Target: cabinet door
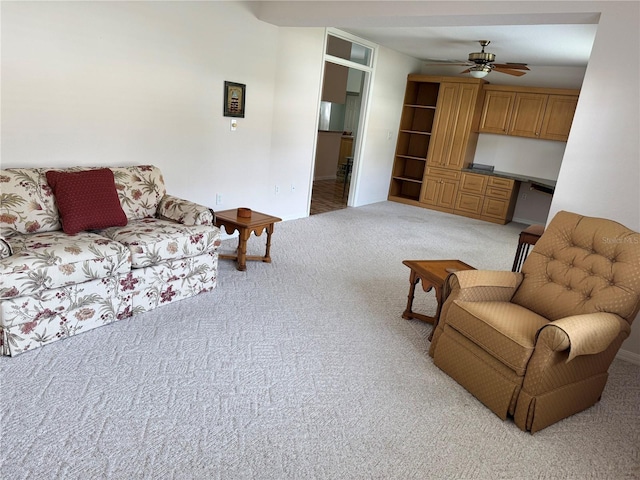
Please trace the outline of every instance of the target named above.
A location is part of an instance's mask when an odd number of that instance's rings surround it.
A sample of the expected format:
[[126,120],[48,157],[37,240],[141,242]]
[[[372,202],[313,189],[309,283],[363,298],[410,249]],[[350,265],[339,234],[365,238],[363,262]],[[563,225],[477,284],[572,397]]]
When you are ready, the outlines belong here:
[[442,83],[440,87],[433,130],[427,158],[427,163],[430,165],[441,166],[446,164],[448,154],[450,150],[450,146],[457,120],[458,108],[457,109],[460,92],[459,84]]
[[429,176],[425,176],[423,183],[423,190],[420,201],[425,204],[430,205],[437,206],[441,179]]
[[512,112],[513,104],[515,96],[515,92],[492,91],[486,91],[481,118],[479,131],[484,133],[507,134]]
[[458,181],[450,180],[441,180],[439,196],[438,201],[438,206],[440,207],[453,209],[455,206],[458,188]]
[[556,95],[549,95],[540,134],[540,138],[563,141],[567,141],[572,122],[577,104],[578,97],[574,96]]
[[542,94],[516,93],[513,112],[509,130],[509,134],[519,136],[537,138],[539,137],[542,125],[544,113],[548,95]]
[[465,192],[483,195],[485,191],[487,183],[487,177],[488,176],[464,172],[466,173],[462,173],[460,184],[460,190]]
[[342,104],[346,103],[346,97],[348,74],[348,67],[343,66],[328,62],[325,62],[322,99],[324,101]]
[[483,206],[482,215],[496,219],[502,220],[506,219],[509,208],[509,201],[486,197]]
[[451,168],[459,169],[463,168],[472,126],[474,114],[476,110],[476,103],[479,90],[479,87],[475,85],[463,85],[459,86],[459,95],[455,115],[456,119],[450,139],[449,149],[445,154],[442,165]]
[[459,211],[478,215],[480,214],[483,206],[484,197],[481,195],[472,194],[463,192],[459,192],[457,198],[455,206],[455,212]]

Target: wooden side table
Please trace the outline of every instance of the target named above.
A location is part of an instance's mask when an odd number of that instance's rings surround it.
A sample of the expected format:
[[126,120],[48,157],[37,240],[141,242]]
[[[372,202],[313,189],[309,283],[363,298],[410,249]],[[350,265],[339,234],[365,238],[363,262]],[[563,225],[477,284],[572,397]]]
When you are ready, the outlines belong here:
[[[236,260],[238,270],[246,271],[246,260],[256,260],[268,263],[271,263],[270,251],[271,243],[271,238],[274,228],[274,224],[281,221],[281,219],[270,215],[254,211],[251,212],[251,216],[247,218],[237,216],[237,209],[233,209],[217,212],[215,212],[215,225],[220,228],[224,227],[226,233],[230,235],[237,229],[239,233],[239,238],[236,254],[220,254],[219,258]],[[247,242],[252,233],[259,237],[264,231],[267,231],[266,251],[264,256],[246,256]]]
[[512,269],[513,272],[519,272],[528,254],[530,246],[536,244],[538,240],[544,232],[546,226],[538,224],[536,224],[528,227],[521,232],[519,237],[519,241]]
[[[402,263],[410,268],[410,285],[407,306],[402,315],[403,319],[416,319],[433,324],[434,328],[428,340],[430,340],[437,324],[440,314],[442,305],[442,288],[446,279],[450,273],[463,270],[475,270],[475,268],[459,260],[406,260]],[[430,316],[418,313],[412,311],[412,304],[414,299],[415,287],[419,281],[421,281],[423,290],[427,292],[434,288],[437,305],[437,309],[434,316]]]

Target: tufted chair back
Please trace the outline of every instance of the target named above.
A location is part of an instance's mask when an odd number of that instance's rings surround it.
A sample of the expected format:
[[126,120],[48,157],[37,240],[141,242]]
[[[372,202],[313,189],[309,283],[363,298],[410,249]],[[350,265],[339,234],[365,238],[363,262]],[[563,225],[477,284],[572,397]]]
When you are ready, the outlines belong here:
[[601,312],[617,314],[631,324],[640,309],[640,235],[616,222],[600,218],[586,217],[569,212],[561,211],[554,217],[521,268],[525,278],[511,301],[524,307],[552,321],[572,315]]

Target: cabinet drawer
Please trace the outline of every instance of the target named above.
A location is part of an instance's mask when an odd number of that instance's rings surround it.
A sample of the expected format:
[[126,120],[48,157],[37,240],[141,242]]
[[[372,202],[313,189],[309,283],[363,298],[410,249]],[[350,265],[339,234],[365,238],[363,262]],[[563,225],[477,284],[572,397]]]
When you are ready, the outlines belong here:
[[502,178],[500,177],[495,177],[493,176],[489,178],[488,182],[488,186],[503,188],[511,189],[513,186],[515,181],[511,179]]
[[460,185],[460,190],[466,192],[480,194],[484,194],[487,183],[488,177],[484,175],[466,173],[462,173]]
[[482,210],[483,204],[483,196],[461,192],[459,192],[457,198],[455,206],[455,210],[457,210],[469,213],[480,214]]
[[486,197],[484,202],[481,215],[502,220],[506,218],[509,207],[509,201]]
[[511,196],[512,190],[493,187],[489,186],[486,190],[486,196],[492,198],[508,200]]
[[459,171],[441,168],[429,167],[428,165],[427,170],[427,175],[441,178],[445,179],[458,180],[460,179],[461,172]]

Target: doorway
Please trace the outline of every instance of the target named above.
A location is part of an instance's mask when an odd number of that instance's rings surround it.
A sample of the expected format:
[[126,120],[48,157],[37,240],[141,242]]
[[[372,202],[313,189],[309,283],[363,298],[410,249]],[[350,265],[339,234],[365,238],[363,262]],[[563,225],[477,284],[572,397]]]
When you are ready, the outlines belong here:
[[327,36],[322,94],[319,111],[318,130],[310,206],[310,215],[318,214],[345,208],[349,205],[349,197],[355,189],[352,185],[356,170],[359,144],[362,128],[362,118],[368,92],[370,74],[372,69],[374,47],[361,44],[332,31]]

